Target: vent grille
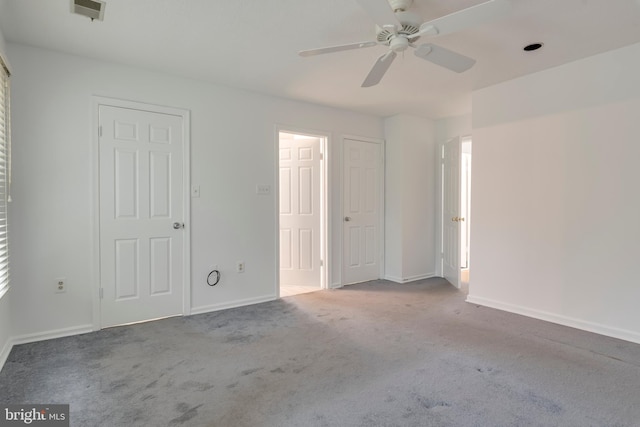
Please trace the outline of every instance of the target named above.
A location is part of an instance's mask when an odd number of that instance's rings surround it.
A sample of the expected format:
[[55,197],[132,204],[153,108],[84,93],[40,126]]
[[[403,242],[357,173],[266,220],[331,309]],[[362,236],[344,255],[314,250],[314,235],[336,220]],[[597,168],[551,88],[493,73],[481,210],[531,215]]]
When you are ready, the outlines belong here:
[[[398,34],[403,35],[409,36],[418,32],[419,28],[413,25],[403,24],[402,29],[398,30]],[[393,36],[393,34],[387,30],[383,30],[377,33],[377,41],[382,43],[386,43],[388,44]]]
[[106,4],[104,1],[96,0],[71,0],[71,12],[82,15],[94,20],[96,19],[102,21],[104,16],[104,11]]

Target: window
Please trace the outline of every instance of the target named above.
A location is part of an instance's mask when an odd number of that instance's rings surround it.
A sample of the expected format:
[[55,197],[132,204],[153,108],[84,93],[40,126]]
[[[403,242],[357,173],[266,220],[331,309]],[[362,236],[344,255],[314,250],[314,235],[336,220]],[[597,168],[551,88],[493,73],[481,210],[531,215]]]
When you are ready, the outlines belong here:
[[10,73],[6,64],[0,56],[0,297],[5,294],[9,286],[9,267],[8,263],[9,259],[8,246],[8,202],[10,198],[9,192],[10,184],[10,119],[9,96],[9,79]]

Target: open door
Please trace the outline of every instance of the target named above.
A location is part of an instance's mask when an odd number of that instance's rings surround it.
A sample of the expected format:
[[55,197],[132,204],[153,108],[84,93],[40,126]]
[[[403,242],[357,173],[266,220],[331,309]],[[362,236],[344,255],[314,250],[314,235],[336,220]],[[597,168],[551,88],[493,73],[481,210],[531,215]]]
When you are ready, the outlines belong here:
[[466,219],[460,215],[460,201],[461,195],[460,191],[461,165],[461,139],[457,137],[446,142],[443,147],[442,196],[443,194],[442,237],[442,269],[444,278],[457,288],[461,288],[460,275],[460,226]]
[[325,137],[279,131],[279,252],[280,267],[279,278],[280,296],[287,296],[319,290],[323,288],[324,229],[323,224],[324,215],[323,154]]

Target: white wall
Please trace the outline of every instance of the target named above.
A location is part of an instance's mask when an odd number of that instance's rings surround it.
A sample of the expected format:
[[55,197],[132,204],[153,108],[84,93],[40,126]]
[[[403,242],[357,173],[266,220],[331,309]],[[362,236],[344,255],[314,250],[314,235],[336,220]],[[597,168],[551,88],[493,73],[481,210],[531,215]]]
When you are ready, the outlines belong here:
[[385,278],[398,282],[407,282],[435,275],[435,221],[436,205],[435,192],[436,170],[434,121],[428,119],[405,115],[399,115],[384,119],[384,126],[386,143],[385,158]]
[[472,114],[449,117],[437,120],[435,123],[435,127],[436,141],[440,146],[451,138],[470,136],[472,132]]
[[[300,129],[311,129],[331,133],[328,157],[332,165],[332,223],[341,225],[339,180],[341,144],[343,134],[383,138],[382,120],[374,117],[261,95],[205,83],[8,43],[15,76],[13,83],[14,153],[13,254],[12,275],[15,284],[12,297],[14,334],[24,340],[59,334],[80,332],[92,326],[92,288],[98,285],[93,282],[92,241],[94,222],[92,186],[92,95],[126,99],[187,109],[191,111],[191,183],[200,186],[202,197],[192,200],[191,236],[192,248],[192,308],[197,312],[273,298],[276,293],[276,213],[275,192],[269,197],[255,195],[256,184],[270,184],[275,189],[275,125],[280,124]],[[330,231],[333,251],[331,284],[340,284],[340,226]],[[223,273],[221,283],[215,287],[206,286],[205,278],[215,263]],[[54,294],[53,278],[66,277],[69,290],[64,294]],[[233,269],[236,260],[245,260],[247,272],[237,275]]]
[[[12,334],[10,320],[10,306],[9,299],[10,301],[12,291],[10,289],[0,300],[0,370],[10,350],[10,339]],[[0,27],[0,55],[8,62],[9,60],[6,53],[6,47],[4,38],[2,33],[2,29]]]
[[472,251],[473,267],[470,280],[470,301],[564,324],[640,343],[640,290],[636,270],[640,237],[640,195],[638,191],[640,148],[640,43],[474,92],[473,97],[473,152]]

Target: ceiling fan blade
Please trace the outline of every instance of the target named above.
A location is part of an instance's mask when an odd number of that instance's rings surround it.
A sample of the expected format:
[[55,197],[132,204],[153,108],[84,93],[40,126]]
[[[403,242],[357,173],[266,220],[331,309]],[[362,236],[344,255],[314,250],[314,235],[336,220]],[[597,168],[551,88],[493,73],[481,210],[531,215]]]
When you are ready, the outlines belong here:
[[335,52],[376,46],[378,43],[375,41],[365,41],[367,42],[351,43],[352,44],[338,45],[329,47],[319,48],[307,50],[303,50],[298,52],[299,55],[304,57]]
[[430,30],[430,27],[434,27],[437,31],[438,35],[446,34],[455,32],[496,19],[505,14],[509,11],[511,6],[508,0],[492,0],[464,9],[422,24],[419,30]]
[[358,2],[363,9],[367,12],[372,20],[381,28],[385,28],[389,29],[389,26],[393,26],[396,30],[394,32],[402,28],[402,25],[399,21],[387,0],[358,0]]
[[419,46],[418,46],[414,52],[416,56],[458,73],[461,73],[469,69],[477,62],[473,59],[439,46],[431,44],[424,44]]
[[370,87],[375,85],[379,83],[389,68],[393,61],[397,56],[396,52],[390,50],[390,51],[379,57],[372,68],[364,81],[360,87]]

